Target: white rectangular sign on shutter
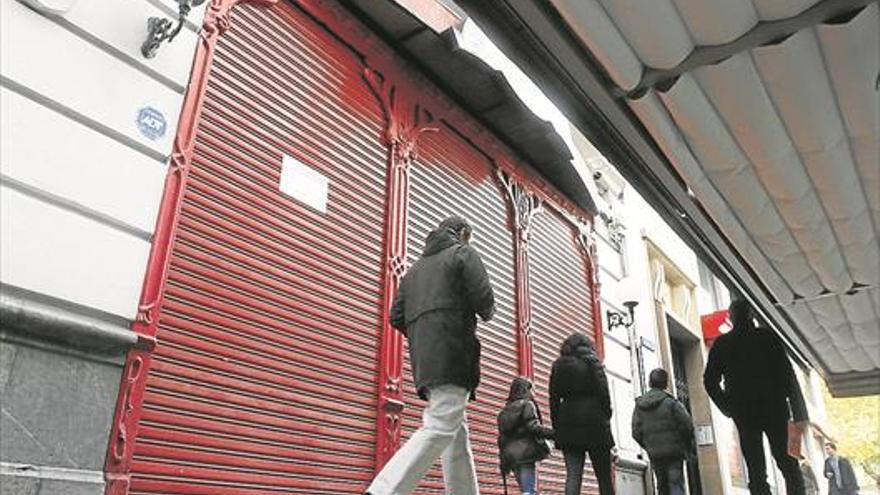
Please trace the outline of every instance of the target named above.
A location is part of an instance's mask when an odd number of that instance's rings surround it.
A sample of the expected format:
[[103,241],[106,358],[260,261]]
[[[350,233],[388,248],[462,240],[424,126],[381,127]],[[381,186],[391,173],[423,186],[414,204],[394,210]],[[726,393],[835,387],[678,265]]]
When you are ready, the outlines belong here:
[[282,165],[282,170],[279,188],[285,194],[321,212],[326,213],[329,184],[329,179],[322,174],[293,157],[284,155]]

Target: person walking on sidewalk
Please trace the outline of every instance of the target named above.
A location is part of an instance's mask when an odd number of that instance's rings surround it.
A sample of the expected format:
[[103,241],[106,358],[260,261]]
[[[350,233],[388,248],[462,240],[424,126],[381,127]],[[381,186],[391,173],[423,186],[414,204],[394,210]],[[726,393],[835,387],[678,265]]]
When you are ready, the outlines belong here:
[[767,328],[755,327],[750,306],[745,300],[735,300],[730,304],[729,314],[734,329],[716,339],[711,348],[704,374],[704,385],[711,399],[724,414],[732,418],[738,430],[742,452],[747,466],[750,494],[755,495],[770,495],[762,438],[766,434],[774,460],[785,478],[787,495],[803,495],[805,488],[797,459],[788,454],[789,421],[793,413],[796,430],[803,431],[808,414],[798,382],[781,340]]
[[498,424],[499,434],[498,443],[501,462],[501,469],[506,494],[506,475],[511,472],[515,473],[522,495],[536,495],[536,463],[548,457],[550,453],[546,440],[552,438],[554,433],[552,429],[543,425],[540,410],[532,395],[532,384],[526,377],[517,377],[512,381],[506,405],[498,415]]
[[598,480],[600,495],[613,495],[614,491],[612,480],[612,449],[614,445],[610,424],[612,413],[609,390],[604,368],[587,336],[579,332],[569,336],[561,346],[560,356],[552,366],[549,390],[552,422],[556,433],[555,445],[563,451],[566,469],[565,495],[580,495],[585,458],[587,452]]
[[694,426],[690,416],[682,403],[666,392],[669,380],[668,372],[659,368],[653,370],[649,375],[650,390],[638,398],[632,416],[632,438],[647,451],[651,462],[660,495],[685,495],[683,468],[683,463],[688,453],[692,451],[694,440]]
[[834,443],[829,442],[825,446],[825,451],[828,457],[825,461],[824,474],[828,481],[828,491],[829,495],[856,495],[859,489],[856,477],[850,462],[847,458],[842,457],[837,454],[837,449]]
[[476,316],[487,322],[494,314],[494,296],[487,272],[477,251],[469,245],[473,228],[462,217],[453,216],[444,220],[429,234],[421,257],[404,276],[389,315],[391,325],[404,333],[408,340],[414,382],[419,397],[429,402],[424,410],[421,426],[379,472],[365,493],[369,495],[405,495],[411,493],[437,459],[441,458],[446,493],[461,495],[478,495],[479,491],[466,421],[465,411],[468,400],[474,398],[480,375],[480,344],[476,334]]

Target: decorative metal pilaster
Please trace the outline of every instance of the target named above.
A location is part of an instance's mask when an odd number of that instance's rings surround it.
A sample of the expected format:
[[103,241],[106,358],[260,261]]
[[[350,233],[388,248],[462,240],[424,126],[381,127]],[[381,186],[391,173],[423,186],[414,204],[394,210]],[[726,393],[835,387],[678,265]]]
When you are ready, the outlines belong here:
[[594,234],[590,228],[580,222],[576,223],[575,239],[576,243],[580,249],[585,262],[587,280],[592,284],[591,297],[591,302],[594,325],[595,339],[596,350],[600,358],[604,359],[604,341],[602,325],[602,317],[600,305],[600,284],[598,272],[597,246]]
[[269,7],[278,0],[211,0],[206,10],[195,53],[188,89],[183,102],[169,164],[152,244],[137,313],[132,329],[138,336],[138,344],[128,352],[117,402],[105,464],[106,495],[127,495],[130,487],[130,473],[133,450],[142,411],[144,391],[154,349],[165,282],[180,213],[181,204],[194,152],[197,127],[201,114],[217,41],[231,26],[231,11],[238,3],[250,3]]
[[386,189],[387,195],[385,253],[383,319],[381,334],[379,373],[376,462],[378,471],[400,447],[401,415],[404,405],[401,388],[403,364],[403,334],[390,326],[389,313],[401,280],[407,268],[407,238],[409,195],[409,167],[417,157],[418,138],[424,132],[438,130],[430,125],[432,118],[415,103],[408,100],[403,88],[390,83],[387,76],[367,67],[364,71],[364,78],[382,106],[386,119],[386,126],[382,138],[389,150]]
[[533,216],[543,208],[540,199],[529,191],[520,183],[498,168],[496,174],[505,191],[510,204],[512,213],[510,225],[514,236],[514,265],[516,296],[517,320],[517,343],[519,360],[519,374],[530,378],[534,375],[531,328],[530,277],[529,245]]

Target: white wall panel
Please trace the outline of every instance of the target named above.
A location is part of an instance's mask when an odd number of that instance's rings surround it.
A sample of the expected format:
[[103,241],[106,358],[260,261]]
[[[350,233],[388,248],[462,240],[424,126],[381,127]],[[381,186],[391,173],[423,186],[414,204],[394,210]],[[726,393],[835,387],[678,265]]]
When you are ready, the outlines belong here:
[[147,232],[153,231],[163,186],[166,166],[136,151],[43,106],[8,90],[0,88],[0,166],[3,174],[28,185],[74,202]]
[[624,277],[623,265],[620,253],[606,240],[601,236],[597,236],[597,249],[601,267],[607,271],[609,275],[618,280]]
[[[80,28],[180,85],[185,86],[188,80],[197,37],[196,33],[188,29],[183,29],[171,43],[164,43],[154,58],[148,59],[141,54],[140,47],[146,37],[147,20],[151,17],[167,17],[167,13],[145,0],[90,0],[77,2],[71,11],[64,16],[65,20]],[[188,18],[198,24],[204,10],[204,5],[190,13]]]
[[0,279],[5,283],[42,293],[133,319],[135,315],[149,249],[149,243],[65,210],[44,203],[3,185],[0,189]]
[[[0,71],[6,77],[89,118],[101,123],[164,155],[169,154],[175,132],[182,96],[159,82],[71,33],[14,0],[3,0],[3,14],[0,19]],[[154,140],[147,138],[139,132],[136,120],[139,110],[145,107],[152,107],[163,114],[166,122],[164,135]]]

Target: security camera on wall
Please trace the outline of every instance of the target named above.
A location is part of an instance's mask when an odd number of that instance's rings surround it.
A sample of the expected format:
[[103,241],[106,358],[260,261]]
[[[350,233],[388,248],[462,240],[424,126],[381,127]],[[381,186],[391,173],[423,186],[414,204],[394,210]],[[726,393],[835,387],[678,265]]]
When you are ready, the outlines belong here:
[[610,189],[610,185],[606,179],[601,171],[595,171],[592,176],[597,188],[598,192],[600,196],[605,197],[608,193]]

